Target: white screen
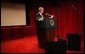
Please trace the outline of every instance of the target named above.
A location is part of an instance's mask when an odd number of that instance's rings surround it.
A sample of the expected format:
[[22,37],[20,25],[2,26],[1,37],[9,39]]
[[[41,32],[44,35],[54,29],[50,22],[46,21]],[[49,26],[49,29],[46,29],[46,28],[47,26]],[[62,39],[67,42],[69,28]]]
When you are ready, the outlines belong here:
[[15,3],[8,3],[2,2],[1,5],[1,26],[11,26],[22,25],[26,25],[26,13],[25,4]]

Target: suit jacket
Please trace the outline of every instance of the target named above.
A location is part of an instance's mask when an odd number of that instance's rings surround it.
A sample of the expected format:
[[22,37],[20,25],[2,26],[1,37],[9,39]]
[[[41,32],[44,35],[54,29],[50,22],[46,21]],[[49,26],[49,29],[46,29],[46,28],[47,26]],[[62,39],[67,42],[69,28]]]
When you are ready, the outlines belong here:
[[44,20],[40,21],[42,20],[38,20],[42,18],[42,17],[39,12],[38,12],[35,17],[36,19],[36,24],[37,28],[42,28],[44,25]]
[[42,21],[42,18],[44,18],[42,14],[39,12],[36,14],[36,20],[41,21]]

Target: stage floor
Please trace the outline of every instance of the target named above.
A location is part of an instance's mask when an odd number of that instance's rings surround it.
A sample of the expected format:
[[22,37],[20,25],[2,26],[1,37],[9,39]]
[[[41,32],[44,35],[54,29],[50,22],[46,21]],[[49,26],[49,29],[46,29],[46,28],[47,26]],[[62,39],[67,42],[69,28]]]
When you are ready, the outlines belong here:
[[[10,40],[3,42],[1,42],[1,53],[45,53],[45,50],[41,48],[38,46],[37,37],[36,35],[32,36],[27,36],[23,38],[19,38]],[[84,51],[84,45],[81,41],[81,50],[79,51],[71,51],[67,50],[67,53],[83,53]]]

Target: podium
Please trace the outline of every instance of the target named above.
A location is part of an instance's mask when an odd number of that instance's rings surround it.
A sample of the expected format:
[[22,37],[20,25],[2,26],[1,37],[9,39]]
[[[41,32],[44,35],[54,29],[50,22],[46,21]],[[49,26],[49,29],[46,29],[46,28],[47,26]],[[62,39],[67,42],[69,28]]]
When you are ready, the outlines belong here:
[[37,33],[38,39],[38,43],[40,47],[45,48],[45,45],[47,41],[49,42],[53,41],[55,34],[56,23],[54,19],[55,18],[50,18],[46,17],[43,21],[36,21]]

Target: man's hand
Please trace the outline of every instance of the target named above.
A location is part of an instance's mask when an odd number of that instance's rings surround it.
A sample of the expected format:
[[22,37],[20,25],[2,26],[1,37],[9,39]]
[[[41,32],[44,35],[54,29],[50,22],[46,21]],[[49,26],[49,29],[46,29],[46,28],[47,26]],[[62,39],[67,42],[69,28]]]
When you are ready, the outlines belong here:
[[53,15],[52,14],[50,18],[53,18],[55,16]]

